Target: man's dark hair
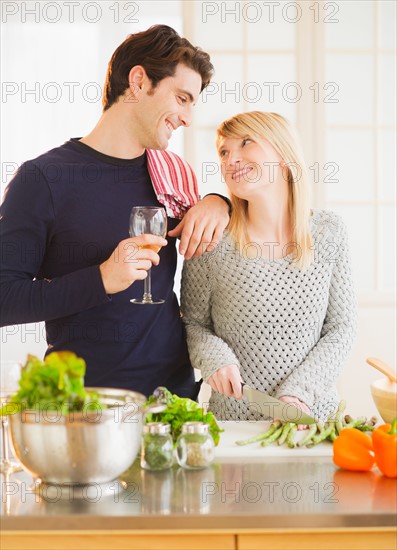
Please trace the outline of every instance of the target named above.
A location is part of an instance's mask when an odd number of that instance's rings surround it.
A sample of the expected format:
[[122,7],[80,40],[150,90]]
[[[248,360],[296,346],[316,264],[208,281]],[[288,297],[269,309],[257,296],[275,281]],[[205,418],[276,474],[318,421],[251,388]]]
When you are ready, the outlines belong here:
[[127,39],[117,48],[109,62],[102,101],[104,112],[122,95],[129,86],[128,76],[131,68],[137,65],[143,66],[150,80],[153,88],[163,79],[174,75],[178,64],[183,64],[197,72],[201,76],[202,82],[201,91],[208,85],[214,71],[209,55],[198,47],[194,47],[187,39],[183,38],[171,27],[164,25],[154,25],[145,31],[129,35]]

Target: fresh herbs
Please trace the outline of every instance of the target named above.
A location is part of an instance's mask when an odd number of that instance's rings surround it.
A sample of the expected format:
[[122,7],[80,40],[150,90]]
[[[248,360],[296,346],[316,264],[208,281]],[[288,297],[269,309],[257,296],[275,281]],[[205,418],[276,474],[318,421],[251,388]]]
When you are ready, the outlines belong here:
[[152,470],[163,470],[172,466],[173,460],[173,446],[170,434],[166,435],[155,433],[145,433],[142,442],[142,459],[141,464],[143,463],[145,468]]
[[84,378],[86,366],[85,361],[71,352],[63,351],[49,354],[44,361],[32,355],[28,355],[26,363],[22,368],[19,383],[19,389],[0,410],[0,415],[11,414],[23,410],[59,411],[62,415],[71,412],[97,410],[104,408],[95,392],[87,392],[84,387]]
[[214,441],[215,445],[218,445],[220,437],[219,433],[223,431],[218,425],[212,412],[204,412],[203,408],[196,402],[188,398],[182,398],[172,393],[167,389],[159,386],[149,398],[146,405],[160,402],[167,405],[166,411],[158,413],[146,414],[146,422],[162,422],[171,424],[171,432],[174,444],[181,433],[182,425],[186,422],[199,421],[209,423],[209,431]]

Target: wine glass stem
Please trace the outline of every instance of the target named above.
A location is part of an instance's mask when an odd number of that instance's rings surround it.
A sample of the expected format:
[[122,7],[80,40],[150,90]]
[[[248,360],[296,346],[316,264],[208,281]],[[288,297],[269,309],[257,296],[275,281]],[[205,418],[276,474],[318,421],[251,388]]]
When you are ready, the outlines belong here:
[[4,462],[9,462],[8,441],[7,426],[8,428],[8,420],[3,416],[2,415],[1,421],[2,427],[1,425],[2,437],[3,457]]
[[144,288],[143,301],[146,302],[151,302],[152,300],[151,287],[151,270],[150,268],[147,272],[147,276],[144,280]]

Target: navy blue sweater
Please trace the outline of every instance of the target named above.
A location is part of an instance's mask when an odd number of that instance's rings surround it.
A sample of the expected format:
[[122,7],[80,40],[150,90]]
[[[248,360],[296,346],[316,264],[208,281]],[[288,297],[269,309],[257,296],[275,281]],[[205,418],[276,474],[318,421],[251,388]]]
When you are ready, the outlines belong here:
[[[99,265],[109,257],[119,242],[128,237],[129,217],[132,205],[159,205],[148,173],[145,154],[132,160],[117,159],[100,153],[75,139],[35,159],[24,163],[8,186],[1,209],[1,267],[0,280],[1,302],[1,326],[46,320],[47,351],[70,350],[87,360],[87,371],[85,381],[87,386],[116,387],[136,390],[148,395],[160,384],[184,397],[194,394],[194,377],[189,358],[177,300],[173,290],[177,253],[174,239],[167,237],[168,245],[160,250],[160,265],[152,269],[152,295],[167,299],[163,305],[139,306],[130,303],[130,299],[143,296],[143,282],[138,281],[122,292],[108,296],[102,284]],[[179,221],[168,218],[169,229],[174,228]]]

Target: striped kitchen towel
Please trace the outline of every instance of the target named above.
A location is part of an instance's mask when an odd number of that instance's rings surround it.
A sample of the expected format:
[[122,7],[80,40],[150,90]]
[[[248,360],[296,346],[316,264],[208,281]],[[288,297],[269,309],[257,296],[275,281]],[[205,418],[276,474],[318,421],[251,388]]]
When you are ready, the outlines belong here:
[[164,205],[168,216],[172,218],[182,219],[189,208],[196,204],[200,197],[198,192],[197,181],[195,174],[190,165],[176,154],[165,150],[152,150],[146,149],[147,157],[148,169],[156,195],[160,203]]

